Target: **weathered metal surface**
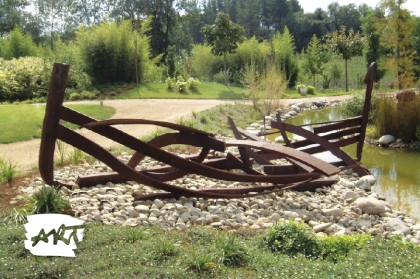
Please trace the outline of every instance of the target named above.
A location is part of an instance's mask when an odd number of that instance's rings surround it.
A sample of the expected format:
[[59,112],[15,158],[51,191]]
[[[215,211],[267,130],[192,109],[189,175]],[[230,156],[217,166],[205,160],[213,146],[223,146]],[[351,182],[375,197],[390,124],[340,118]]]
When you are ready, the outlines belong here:
[[[57,185],[66,183],[54,180],[53,169],[54,171],[53,158],[56,140],[61,140],[79,149],[101,161],[115,172],[79,177],[76,182],[82,187],[109,182],[135,181],[165,192],[148,195],[136,196],[135,199],[143,199],[184,196],[189,197],[234,198],[247,197],[266,194],[294,188],[308,189],[322,183],[327,184],[334,180],[316,180],[323,175],[331,176],[339,172],[339,168],[304,152],[291,148],[269,143],[236,127],[231,118],[229,122],[237,140],[220,141],[212,134],[174,123],[141,119],[116,119],[100,121],[72,110],[63,106],[64,95],[69,67],[61,64],[54,64],[43,129],[39,160],[40,173],[46,183]],[[131,149],[135,152],[127,165],[98,144],[60,124],[61,120],[68,121],[106,137]],[[190,173],[227,181],[249,182],[256,185],[246,187],[198,189],[193,190],[166,183]],[[168,128],[176,131],[163,134],[146,143],[112,126],[126,124],[151,125]],[[190,145],[201,149],[197,155],[189,156],[178,156],[161,148],[176,144]],[[164,164],[164,166],[139,170],[135,169],[146,156]],[[323,139],[319,141],[319,136],[308,135],[308,140],[315,141],[325,148],[341,155],[336,146]],[[286,159],[290,165],[278,165],[269,160],[274,159]],[[240,155],[225,152],[227,147],[236,148]],[[255,163],[262,165],[263,172],[253,167]],[[279,122],[288,130],[293,128]],[[355,161],[348,161],[348,165]],[[344,135],[339,133],[337,137]],[[254,183],[266,183],[262,185]]]

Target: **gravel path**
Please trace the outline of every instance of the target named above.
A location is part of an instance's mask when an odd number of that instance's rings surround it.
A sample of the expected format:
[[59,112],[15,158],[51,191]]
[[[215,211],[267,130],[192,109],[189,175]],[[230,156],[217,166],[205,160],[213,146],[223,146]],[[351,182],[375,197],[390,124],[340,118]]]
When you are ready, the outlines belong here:
[[[173,122],[177,119],[190,116],[193,111],[200,111],[208,109],[223,103],[235,101],[223,100],[199,100],[177,99],[146,99],[142,100],[106,100],[103,105],[113,106],[116,110],[116,114],[111,118],[140,118]],[[40,138],[27,141],[8,144],[0,144],[0,157],[15,162],[19,172],[26,172],[37,168],[40,143]],[[130,134],[136,137],[148,135],[156,130],[156,126],[140,125],[116,125],[117,128]],[[88,138],[93,140],[106,148],[117,145],[116,143],[101,136],[84,129],[80,131]],[[309,98],[304,99],[294,100],[287,99],[282,101],[284,104],[293,103],[299,101],[305,101]],[[349,97],[349,94],[344,96],[330,97],[330,99],[342,100]],[[77,103],[97,103],[99,101],[83,101]],[[327,99],[329,98],[314,98],[313,100]]]

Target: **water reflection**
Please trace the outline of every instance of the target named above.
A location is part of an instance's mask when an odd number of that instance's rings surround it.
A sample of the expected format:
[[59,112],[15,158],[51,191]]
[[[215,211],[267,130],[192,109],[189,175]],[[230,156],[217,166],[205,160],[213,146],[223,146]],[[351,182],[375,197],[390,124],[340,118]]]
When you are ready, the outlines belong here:
[[[369,146],[365,144],[362,156],[362,162],[377,178],[377,182],[374,187],[375,192],[386,197],[386,200],[392,205],[393,209],[409,213],[411,217],[420,222],[420,152],[396,150]],[[343,119],[341,112],[338,108],[329,108],[321,110],[301,112],[297,117],[287,120],[287,122],[297,125],[338,120]],[[353,157],[355,157],[356,151],[355,145],[343,149]],[[268,139],[273,141],[277,135]]]

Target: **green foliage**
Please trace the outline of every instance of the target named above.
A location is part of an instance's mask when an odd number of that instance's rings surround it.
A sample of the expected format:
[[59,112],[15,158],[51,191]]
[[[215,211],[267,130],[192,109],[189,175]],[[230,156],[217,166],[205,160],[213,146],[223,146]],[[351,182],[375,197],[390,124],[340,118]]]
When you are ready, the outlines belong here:
[[36,190],[31,199],[33,203],[28,205],[27,208],[30,208],[29,214],[43,214],[50,213],[67,214],[71,214],[71,207],[70,202],[59,193],[58,190],[50,186],[44,186],[40,189]]
[[283,33],[277,32],[273,39],[272,44],[272,51],[274,54],[278,67],[281,71],[285,73],[285,78],[288,83],[288,87],[294,87],[297,81],[298,73],[298,62],[297,57],[295,54],[295,48],[294,39],[292,35],[290,34],[289,30],[286,26]]
[[307,90],[307,94],[312,95],[316,94],[315,93],[315,87],[313,86],[307,86],[306,88]]
[[173,90],[175,88],[176,84],[176,82],[174,78],[169,77],[165,80],[166,86],[166,88],[170,90]]
[[342,24],[340,31],[335,31],[331,34],[324,37],[326,42],[325,47],[326,51],[330,51],[339,54],[341,58],[345,60],[346,92],[348,91],[348,76],[347,61],[353,57],[361,54],[363,50],[365,42],[365,38],[359,33],[355,33],[351,28],[347,35],[346,27]]
[[197,91],[199,87],[200,83],[199,79],[195,79],[191,77],[187,80],[187,88],[191,90]]
[[193,271],[197,273],[208,273],[218,268],[218,265],[213,258],[211,254],[208,253],[208,251],[198,251],[200,252],[193,251],[193,253],[190,257],[187,262],[187,269]]
[[249,263],[250,259],[247,250],[243,244],[233,235],[229,235],[226,239],[220,239],[216,246],[219,250],[219,263],[228,266],[235,266],[233,267],[245,266]]
[[310,42],[304,55],[305,59],[302,66],[304,72],[310,75],[313,79],[313,86],[316,86],[316,79],[317,75],[322,75],[324,71],[324,64],[327,63],[330,57],[329,52],[323,51],[321,43],[317,36],[314,34]]
[[7,225],[18,225],[18,226],[26,224],[28,222],[27,219],[27,212],[24,210],[20,210],[20,211],[15,208],[13,208],[11,212],[5,216],[3,217],[2,222],[3,222]]
[[248,89],[255,109],[260,111],[263,115],[270,115],[272,111],[273,111],[279,107],[281,97],[286,90],[288,83],[283,72],[279,71],[274,67],[267,72],[258,73],[254,64],[246,66],[243,76],[243,83],[244,87]]
[[132,82],[136,80],[136,72],[140,81],[145,77],[145,72],[147,68],[147,64],[149,53],[148,37],[133,31],[131,25],[131,21],[113,22],[106,22],[106,21],[90,29],[82,28],[77,31],[77,42],[80,48],[81,55],[86,71],[93,79],[96,83],[125,82]]
[[70,160],[72,164],[77,165],[81,163],[85,156],[85,154],[79,149],[78,148],[74,148],[72,153],[70,153]]
[[364,245],[372,236],[365,234],[357,234],[355,235],[347,235],[331,236],[318,238],[318,243],[321,250],[321,258],[329,260],[336,262],[340,260],[344,260],[347,256],[349,252],[358,248]]
[[197,44],[193,46],[191,53],[192,59],[191,65],[192,71],[192,76],[197,76],[203,81],[213,81],[213,75],[220,71],[223,67],[223,59],[218,56],[212,55],[210,46],[206,46]]
[[240,25],[233,23],[230,19],[229,15],[225,13],[218,13],[214,25],[207,25],[202,28],[202,32],[206,39],[207,45],[211,45],[211,50],[214,55],[219,56],[223,55],[224,59],[225,83],[227,86],[227,79],[226,56],[227,53],[234,53],[238,46],[238,43],[244,33],[244,29]]
[[69,97],[69,99],[70,101],[81,100],[82,98],[80,94],[78,93],[71,93]]
[[16,164],[12,161],[10,160],[6,161],[2,158],[0,156],[0,182],[5,181],[11,184],[16,174]]
[[303,222],[297,222],[293,220],[286,222],[278,223],[268,229],[264,238],[264,243],[271,252],[279,252],[290,256],[294,256],[298,254],[302,254],[306,257],[312,257],[316,258],[320,253],[320,248],[315,234],[311,228]]
[[416,62],[419,56],[414,47],[415,41],[415,37],[413,35],[418,26],[415,17],[411,16],[410,12],[402,7],[401,4],[405,2],[405,0],[387,0],[380,3],[379,7],[385,16],[384,18],[377,18],[375,26],[381,34],[380,41],[381,46],[385,48],[387,55],[380,56],[379,65],[379,69],[390,71],[397,74],[398,84],[398,89],[411,88],[419,77],[415,77],[415,72],[419,71],[420,67]]
[[14,58],[18,59],[17,58],[29,56],[38,56],[38,48],[32,40],[31,36],[27,34],[24,34],[23,30],[18,26],[16,25],[10,33],[10,37],[6,37],[0,38],[0,47],[1,45],[0,53],[0,57],[1,57],[7,60]]
[[123,234],[122,235],[122,240],[124,241],[132,244],[140,240],[141,240],[145,239],[146,235],[150,234],[149,233],[149,231],[142,228],[137,228],[125,227],[125,230]]
[[154,251],[153,259],[156,261],[163,261],[175,256],[179,254],[179,252],[180,252],[178,248],[179,244],[174,242],[170,240],[165,240],[159,239],[156,241],[156,245]]
[[178,76],[176,83],[176,90],[179,92],[186,92],[187,90],[187,83],[182,76]]
[[84,67],[83,61],[81,58],[80,51],[79,47],[75,41],[65,43],[60,40],[55,41],[54,52],[49,55],[54,61],[59,61],[60,63],[64,63],[70,65],[69,76],[68,75],[67,87],[76,88],[80,90],[87,88],[91,85],[91,77],[87,73]]
[[29,99],[37,98],[48,95],[48,90],[51,67],[51,63],[43,59],[35,57],[22,57],[22,58],[6,61],[0,58],[0,101],[8,101],[12,102],[17,100],[21,101]]
[[[360,94],[356,94],[352,97],[345,100],[340,104],[342,110],[343,116],[347,118],[352,117],[358,116],[363,114],[363,110],[365,99],[365,94],[359,93]],[[378,117],[377,114],[378,110],[377,109],[377,101],[378,101],[375,95],[372,95],[370,107],[370,112],[368,120],[370,124],[371,123]]]

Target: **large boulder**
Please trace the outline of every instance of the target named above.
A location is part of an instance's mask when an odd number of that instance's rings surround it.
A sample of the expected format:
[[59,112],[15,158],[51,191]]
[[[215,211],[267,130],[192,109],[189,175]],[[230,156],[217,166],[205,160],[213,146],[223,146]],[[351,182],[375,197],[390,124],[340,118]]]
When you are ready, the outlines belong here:
[[385,135],[381,137],[380,137],[378,141],[380,144],[387,145],[392,143],[395,142],[396,139],[391,135]]
[[384,202],[377,199],[369,196],[370,197],[366,197],[358,198],[354,203],[354,205],[362,210],[362,212],[372,215],[379,215],[380,213],[384,213],[386,210]]

